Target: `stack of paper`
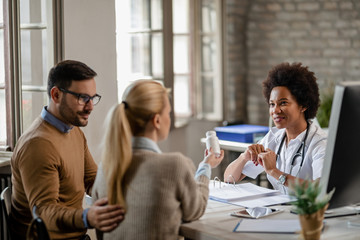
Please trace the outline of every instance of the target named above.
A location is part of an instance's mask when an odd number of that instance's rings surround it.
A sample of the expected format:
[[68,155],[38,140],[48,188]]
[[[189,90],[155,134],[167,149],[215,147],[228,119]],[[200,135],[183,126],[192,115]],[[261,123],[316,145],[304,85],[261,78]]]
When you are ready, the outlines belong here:
[[289,202],[294,200],[293,198],[287,195],[282,194],[277,190],[270,189],[261,187],[251,183],[229,184],[222,182],[212,180],[209,184],[210,195],[209,197],[210,199],[227,203],[245,207],[254,207],[267,206],[279,204]]

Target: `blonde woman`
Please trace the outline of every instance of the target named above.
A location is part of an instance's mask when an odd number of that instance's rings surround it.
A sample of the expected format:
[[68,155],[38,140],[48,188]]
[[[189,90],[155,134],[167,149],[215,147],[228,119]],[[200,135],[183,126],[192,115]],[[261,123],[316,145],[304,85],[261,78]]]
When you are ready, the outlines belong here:
[[179,153],[162,153],[156,142],[167,139],[171,121],[170,116],[171,108],[168,96],[168,90],[159,83],[151,80],[139,80],[130,85],[124,93],[123,102],[114,107],[109,114],[102,162],[99,168],[93,190],[94,200],[107,196],[110,204],[116,203],[125,206],[126,212],[124,221],[111,233],[104,233],[98,232],[98,239],[177,239],[179,228],[182,221],[186,222],[196,220],[202,216],[206,207],[208,196],[208,186],[212,168],[216,167],[222,160],[224,155],[223,150],[218,158],[206,150],[204,160],[200,163],[196,174],[193,161]]

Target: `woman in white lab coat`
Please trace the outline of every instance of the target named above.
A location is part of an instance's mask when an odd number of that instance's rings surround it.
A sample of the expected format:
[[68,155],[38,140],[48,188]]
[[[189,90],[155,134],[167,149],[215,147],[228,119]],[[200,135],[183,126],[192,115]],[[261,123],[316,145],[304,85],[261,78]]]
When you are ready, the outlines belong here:
[[274,123],[275,127],[271,128],[265,137],[256,144],[252,145],[226,168],[224,175],[224,180],[228,182],[237,182],[248,176],[255,179],[261,172],[265,171],[269,181],[275,189],[278,189],[284,193],[288,193],[288,189],[289,183],[297,179],[301,182],[305,179],[315,180],[321,177],[322,169],[324,161],[327,135],[319,126],[311,121],[316,115],[320,103],[318,87],[314,73],[300,63],[281,63],[270,70],[267,78],[263,83],[263,93],[269,106],[269,113]]

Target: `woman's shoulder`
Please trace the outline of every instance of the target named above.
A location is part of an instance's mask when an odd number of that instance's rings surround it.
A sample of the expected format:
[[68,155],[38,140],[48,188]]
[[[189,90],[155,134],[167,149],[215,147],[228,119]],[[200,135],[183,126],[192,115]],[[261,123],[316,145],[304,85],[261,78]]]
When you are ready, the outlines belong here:
[[326,131],[319,126],[318,124],[312,123],[310,128],[310,132],[313,133],[313,138],[315,141],[319,141],[326,140],[328,136],[328,135],[327,131]]
[[266,145],[267,145],[274,142],[279,142],[274,140],[279,139],[283,136],[285,129],[280,129],[276,127],[272,127],[264,137],[260,140],[259,144]]
[[148,157],[165,158],[188,158],[185,156],[180,152],[160,152],[162,153],[146,150],[148,149],[137,149],[133,151],[133,155],[138,155],[138,156],[142,155]]
[[138,158],[148,159],[152,159],[154,164],[157,162],[160,164],[174,164],[188,162],[192,162],[191,159],[190,159],[179,152],[159,153],[153,152],[151,151],[142,150],[134,152],[134,156]]
[[138,152],[134,155],[133,167],[138,168],[150,170],[158,172],[158,171],[162,171],[173,174],[179,175],[183,175],[189,173],[195,172],[195,166],[192,160],[179,152],[159,153],[142,151],[142,153]]
[[162,159],[162,161],[168,161],[175,164],[179,164],[177,163],[183,164],[185,162],[192,162],[192,160],[181,153],[179,152],[170,152],[168,153],[164,153],[160,154]]
[[314,123],[312,123],[310,127],[309,139],[306,143],[306,145],[309,149],[311,151],[320,152],[324,152],[326,148],[327,138],[327,132],[322,129],[318,124]]

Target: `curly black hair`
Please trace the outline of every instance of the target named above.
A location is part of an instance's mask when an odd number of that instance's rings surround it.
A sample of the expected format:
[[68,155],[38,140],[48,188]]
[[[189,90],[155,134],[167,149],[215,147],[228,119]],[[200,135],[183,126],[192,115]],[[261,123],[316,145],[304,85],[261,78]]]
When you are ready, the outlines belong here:
[[282,86],[287,87],[296,100],[299,105],[306,108],[305,115],[306,120],[314,118],[320,105],[319,89],[314,72],[309,71],[307,66],[302,66],[302,63],[294,63],[290,64],[286,62],[277,65],[270,70],[268,74],[267,79],[263,81],[263,94],[268,104],[271,92],[274,87]]

